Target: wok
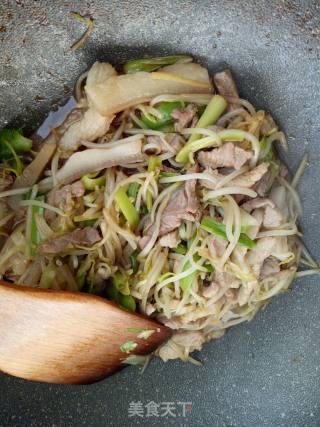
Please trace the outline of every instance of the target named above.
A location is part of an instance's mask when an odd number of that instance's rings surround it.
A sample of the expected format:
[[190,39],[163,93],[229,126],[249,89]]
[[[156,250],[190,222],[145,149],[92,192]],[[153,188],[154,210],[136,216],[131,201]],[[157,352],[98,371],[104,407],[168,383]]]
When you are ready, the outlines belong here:
[[[319,240],[320,234],[318,213],[320,176],[319,169],[320,102],[319,69],[320,39],[320,6],[318,0],[260,1],[184,1],[161,0],[157,2],[139,1],[17,1],[1,1],[0,8],[0,126],[9,125],[22,126],[27,131],[34,130],[52,108],[70,95],[75,78],[97,59],[120,63],[129,58],[172,53],[190,53],[214,71],[228,65],[234,71],[241,95],[272,113],[289,138],[290,152],[285,160],[294,169],[305,151],[310,153],[310,165],[299,188],[305,210],[301,225],[307,245],[316,258],[320,258]],[[148,425],[241,426],[318,426],[320,422],[320,309],[320,290],[318,276],[296,280],[291,291],[277,298],[251,322],[232,329],[222,339],[208,344],[198,358],[204,362],[203,367],[187,365],[180,361],[165,364],[156,359],[141,376],[133,366],[93,386],[53,386],[29,382],[1,375],[0,380],[1,404],[1,424],[8,426],[106,426]],[[73,54],[68,47],[83,33],[83,27],[67,15],[72,10],[95,17],[96,25],[90,41]],[[169,413],[164,416],[147,416],[147,405],[157,407],[151,402],[161,406],[162,415],[170,404],[176,417]],[[141,416],[133,414],[139,407]],[[181,409],[185,403],[185,417]]]

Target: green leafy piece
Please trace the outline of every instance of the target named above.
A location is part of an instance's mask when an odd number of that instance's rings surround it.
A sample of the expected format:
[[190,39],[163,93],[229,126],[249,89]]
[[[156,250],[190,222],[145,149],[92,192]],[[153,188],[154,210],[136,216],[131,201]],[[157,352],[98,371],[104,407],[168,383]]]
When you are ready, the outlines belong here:
[[129,287],[128,278],[121,273],[122,272],[117,271],[114,275],[111,280],[114,285],[119,292],[124,295],[130,295],[130,291]]
[[92,173],[94,174],[90,174],[84,175],[81,179],[81,180],[86,190],[93,190],[97,187],[105,186],[106,178],[105,176],[97,177],[97,173]]
[[147,329],[141,328],[126,328],[126,330],[127,332],[138,333],[145,331]]
[[131,354],[133,355],[130,355],[125,359],[120,363],[131,365],[145,365],[145,364],[150,356],[137,355]]
[[153,202],[152,195],[150,191],[148,191],[146,197],[146,202],[147,212],[151,212],[153,204]]
[[[213,219],[214,218],[205,217],[201,222],[200,227],[206,231],[210,233],[221,237],[225,240],[229,240],[227,239],[226,230],[226,226],[223,224]],[[256,244],[251,238],[244,233],[241,233],[238,242],[239,245],[250,248],[253,248]]]
[[157,281],[159,282],[157,283],[160,283],[165,280],[169,278],[170,277],[174,277],[175,275],[175,273],[171,272],[167,272],[158,277]]
[[138,344],[132,341],[128,341],[124,343],[120,346],[120,348],[121,352],[128,353],[129,353],[135,349],[138,345]]
[[169,172],[160,172],[159,176],[160,180],[162,178],[177,176],[181,175],[179,173]]
[[[37,248],[37,247],[41,242],[42,240],[41,235],[37,227],[36,220],[36,216],[39,215],[43,216],[44,212],[44,208],[39,206],[33,206],[32,208],[31,229],[31,256],[35,256]],[[45,200],[44,196],[40,196],[35,199],[42,202]]]
[[138,256],[139,252],[136,250],[132,252],[130,256],[130,261],[131,267],[133,271],[133,274],[136,274],[139,268]]
[[172,102],[165,102],[161,103],[155,107],[161,114],[161,118],[158,118],[149,114],[147,115],[143,113],[141,115],[141,120],[149,129],[158,130],[173,123],[174,121],[171,114],[172,114],[173,110],[179,108],[183,108],[185,104],[181,101],[174,101]]
[[90,255],[86,255],[88,256],[81,262],[76,274],[75,279],[76,282],[79,290],[81,290],[85,288],[86,282],[86,278],[89,271],[92,267],[94,264],[94,262]]
[[206,264],[205,262],[203,266],[209,271],[207,272],[211,273],[215,271],[215,270],[214,266],[209,262],[206,262]]
[[134,298],[130,294],[128,279],[123,275],[119,272],[116,272],[112,279],[108,283],[106,290],[106,296],[111,300],[117,304],[128,310],[133,312],[136,311],[136,303]]
[[172,250],[175,252],[179,254],[184,255],[187,253],[187,248],[184,244],[180,243]]
[[135,312],[136,310],[136,303],[134,298],[130,295],[125,295],[119,294],[119,304],[124,308],[132,312]]
[[159,157],[155,156],[149,156],[148,163],[148,172],[151,172],[156,170],[156,169],[161,167],[162,163],[161,159]]
[[201,116],[204,112],[206,108],[206,105],[199,105],[198,104],[197,109],[198,116]]
[[86,279],[85,284],[82,290],[82,292],[88,293],[90,294],[94,293],[94,281],[89,279],[91,278],[88,275],[87,277],[87,281]]
[[175,132],[175,127],[173,123],[172,123],[165,125],[158,128],[158,131],[160,131],[164,133],[171,133]]
[[79,224],[79,225],[81,228],[90,227],[94,225],[96,223],[97,219],[88,219],[90,220],[81,221]]
[[93,261],[90,268],[89,269],[86,279],[85,287],[84,287],[83,291],[88,293],[92,293],[94,292],[95,282],[95,267],[94,269],[95,264],[94,261]]
[[134,199],[136,198],[138,190],[139,184],[136,182],[134,182],[130,184],[127,194],[128,194],[128,197],[130,197]]
[[83,201],[84,199],[85,203],[94,203],[94,202],[97,197],[97,193],[94,191],[90,192],[90,193],[83,196]]
[[[195,127],[198,128],[205,128],[216,123],[228,105],[226,101],[222,96],[218,95],[214,95],[202,114]],[[176,161],[179,162],[186,163],[189,158],[189,153],[197,151],[207,147],[202,144],[197,145],[196,142],[202,136],[199,134],[194,134],[190,136],[188,142],[184,146],[179,152],[176,157]],[[207,144],[212,144],[211,142]]]
[[139,222],[139,216],[134,206],[131,202],[123,187],[120,187],[117,191],[115,195],[115,200],[119,207],[119,208],[124,216],[128,222],[131,228],[134,229],[136,228]]
[[146,340],[152,335],[156,332],[154,331],[156,330],[146,329],[142,331],[138,334],[138,336],[137,337],[141,339],[145,339]]
[[261,157],[264,161],[271,162],[273,159],[273,148],[271,143],[270,146],[268,150],[267,149],[268,145],[268,141],[266,136],[263,136],[261,140],[259,141],[260,147],[260,156],[262,153],[262,157]]
[[151,72],[163,66],[179,63],[185,63],[192,62],[193,58],[187,55],[174,55],[172,56],[157,57],[151,58],[147,58],[131,60],[127,61],[123,66],[123,70],[125,74],[130,74],[135,73],[140,71]]
[[126,328],[127,332],[137,333],[138,334],[137,337],[143,339],[148,339],[154,332],[155,334],[155,330],[153,329],[134,328]]
[[[5,128],[0,131],[0,159],[3,160],[12,157],[12,150],[17,154],[22,154],[30,151],[32,147],[32,140],[27,138],[23,136],[21,131],[16,129],[9,129]],[[10,151],[10,146],[12,149]],[[7,144],[4,143],[7,142]]]
[[[200,272],[196,270],[189,275],[181,279],[180,280],[180,286],[183,291],[183,292],[187,292],[191,287],[193,282],[197,277],[199,273]],[[191,262],[187,261],[184,266],[182,270],[182,272],[184,272],[188,270],[191,266]]]
[[146,205],[142,205],[141,209],[140,209],[143,215],[147,214],[149,212],[147,206]]
[[119,304],[119,292],[115,284],[114,284],[112,280],[108,281],[106,289],[106,295],[109,299],[117,304]]
[[54,281],[56,274],[55,270],[50,263],[49,265],[45,267],[42,273],[41,278],[39,283],[39,287],[45,289],[47,289],[51,287],[53,281]]
[[8,147],[8,149],[11,153],[12,154],[12,158],[6,159],[9,163],[11,159],[14,160],[15,164],[15,169],[14,167],[10,168],[10,172],[11,170],[17,176],[23,175],[22,174],[24,165],[23,164],[19,157],[11,145],[6,141],[5,142],[4,140],[3,145]]

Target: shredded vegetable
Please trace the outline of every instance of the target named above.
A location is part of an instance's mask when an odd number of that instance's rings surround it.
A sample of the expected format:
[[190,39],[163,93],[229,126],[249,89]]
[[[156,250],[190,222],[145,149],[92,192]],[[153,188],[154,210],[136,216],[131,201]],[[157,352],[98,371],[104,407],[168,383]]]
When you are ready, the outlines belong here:
[[[227,107],[227,103],[223,97],[219,95],[214,95],[204,111],[202,115],[196,125],[196,128],[204,128],[217,122],[217,121]],[[188,161],[189,152],[197,151],[191,144],[202,136],[199,134],[194,134],[189,138],[188,142],[178,154],[176,157],[176,161],[180,162],[184,162]],[[197,149],[206,148],[200,145]],[[192,147],[192,149],[189,148]]]
[[136,228],[139,222],[139,217],[137,212],[135,208],[131,202],[130,201],[125,191],[121,186],[116,193],[115,195],[115,199],[121,211],[127,220],[131,228]]
[[78,41],[77,41],[72,45],[70,49],[74,52],[76,50],[82,47],[87,41],[90,37],[93,31],[94,27],[94,20],[91,18],[85,17],[76,12],[70,12],[70,16],[71,16],[75,19],[81,23],[84,23],[87,27],[86,31],[83,34]]
[[126,342],[120,346],[120,350],[125,353],[129,353],[134,350],[137,346],[138,344],[132,341],[128,341]]
[[163,66],[172,64],[181,63],[185,63],[192,62],[192,57],[185,55],[174,55],[172,56],[149,58],[131,60],[127,62],[123,65],[123,69],[124,73],[129,74],[135,73],[139,71],[143,71],[150,72],[155,70]]

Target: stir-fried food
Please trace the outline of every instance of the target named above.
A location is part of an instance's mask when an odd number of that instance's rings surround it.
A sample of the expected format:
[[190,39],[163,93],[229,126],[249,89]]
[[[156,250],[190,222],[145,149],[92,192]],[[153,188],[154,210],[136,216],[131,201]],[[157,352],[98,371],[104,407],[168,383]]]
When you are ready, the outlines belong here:
[[156,352],[164,360],[178,358],[194,361],[189,354],[211,339],[220,337],[229,327],[250,319],[275,295],[286,290],[295,276],[301,252],[315,273],[318,268],[299,239],[297,220],[302,208],[295,187],[303,169],[301,165],[292,182],[286,168],[276,156],[274,144],[278,142],[286,147],[285,137],[267,112],[255,109],[249,102],[240,98],[230,69],[214,74],[212,83],[207,69],[196,63],[188,56],[176,56],[129,61],[119,74],[111,64],[96,62],[76,84],[77,107],[36,147],[17,130],[3,129],[0,134],[1,179],[0,184],[0,226],[2,245],[0,256],[0,275],[12,283],[50,289],[88,292],[106,297],[125,308],[152,316],[174,330],[172,338]]

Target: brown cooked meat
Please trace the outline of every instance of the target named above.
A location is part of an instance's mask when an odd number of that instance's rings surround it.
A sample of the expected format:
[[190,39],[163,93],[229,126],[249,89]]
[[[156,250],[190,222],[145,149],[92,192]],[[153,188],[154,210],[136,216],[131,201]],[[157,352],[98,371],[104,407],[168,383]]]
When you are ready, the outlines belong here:
[[101,239],[101,237],[96,229],[92,227],[86,227],[82,229],[77,229],[73,231],[57,237],[51,239],[43,243],[38,246],[38,252],[54,254],[64,251],[77,245],[91,246],[95,243]]

